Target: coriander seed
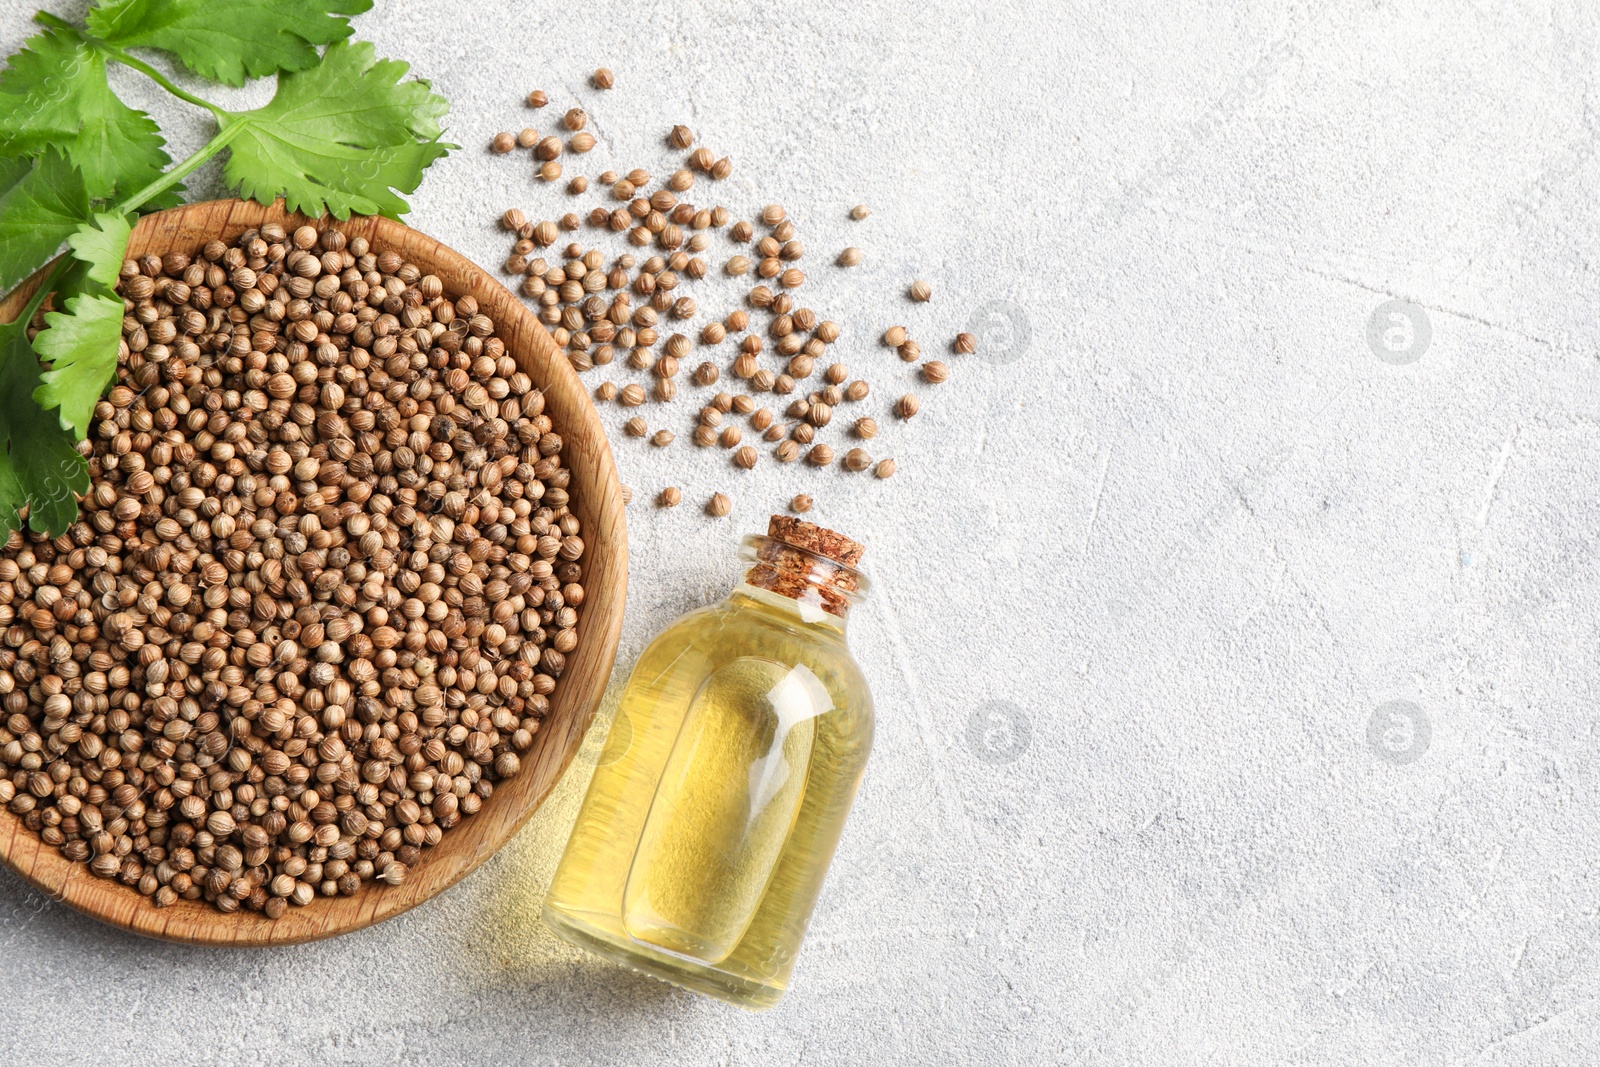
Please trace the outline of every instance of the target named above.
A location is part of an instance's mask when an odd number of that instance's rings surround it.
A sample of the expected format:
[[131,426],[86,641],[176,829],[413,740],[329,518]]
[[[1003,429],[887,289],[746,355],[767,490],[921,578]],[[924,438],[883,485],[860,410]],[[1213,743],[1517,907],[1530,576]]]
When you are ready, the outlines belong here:
[[726,272],[731,276],[740,276],[746,274],[750,270],[751,264],[750,260],[742,255],[736,255],[729,258],[725,267]]
[[869,417],[863,417],[856,420],[851,430],[857,438],[870,439],[876,436],[877,430],[877,425],[875,420]]
[[779,204],[770,204],[764,208],[760,215],[763,223],[769,226],[775,226],[783,222],[786,216],[785,209]]
[[910,394],[905,394],[896,402],[894,410],[896,415],[902,419],[909,419],[916,415],[919,409],[919,405],[916,397]]
[[548,105],[548,96],[543,90],[534,90],[529,93],[527,97],[527,105],[534,108],[542,108]]
[[630,436],[637,437],[644,437],[648,431],[646,421],[641,417],[635,416],[627,421],[624,425],[625,432]]
[[714,165],[714,158],[710,150],[702,146],[690,154],[689,161],[691,167],[702,172],[709,172]]
[[614,85],[614,75],[610,69],[602,67],[597,69],[591,76],[591,81],[595,88],[602,90],[610,90]]
[[619,394],[619,400],[624,406],[637,407],[645,403],[646,395],[644,388],[637,383],[630,383],[622,388]]
[[719,436],[719,444],[725,448],[733,448],[739,444],[742,436],[738,427],[731,424],[723,427]]
[[725,517],[731,510],[731,501],[725,494],[718,492],[712,495],[707,504],[706,509],[707,513],[714,517]]
[[931,287],[928,282],[921,280],[915,280],[909,288],[908,294],[913,301],[920,302],[927,302],[931,297]]
[[730,237],[735,241],[743,243],[749,241],[753,235],[753,226],[747,221],[741,220],[733,224],[730,230]]
[[694,139],[693,132],[685,125],[675,125],[670,129],[668,140],[672,147],[680,149],[686,149],[692,146]]
[[891,458],[887,458],[880,461],[877,465],[874,474],[879,479],[886,479],[890,477],[895,473],[896,467],[895,461]]
[[815,466],[826,466],[832,462],[834,454],[832,448],[825,444],[817,444],[812,447],[806,456],[807,462]]
[[681,502],[681,492],[676,486],[670,486],[663,489],[658,497],[658,502],[661,507],[666,508],[676,507]]
[[845,467],[852,472],[860,472],[865,470],[872,462],[870,455],[863,449],[859,447],[850,449],[846,454],[843,461]]
[[697,385],[706,386],[714,384],[718,379],[720,373],[715,364],[707,361],[701,363],[694,372],[693,378]]
[[898,355],[901,360],[907,362],[914,362],[920,358],[921,351],[920,346],[916,341],[908,339],[898,347]]
[[559,138],[552,136],[546,136],[534,145],[534,153],[536,158],[543,161],[551,161],[556,159],[562,154],[563,146]]
[[733,461],[737,467],[747,470],[753,469],[757,461],[757,453],[755,447],[748,445],[744,445],[735,450]]
[[596,146],[596,138],[588,132],[581,132],[574,135],[568,142],[570,150],[576,153],[587,153]]
[[715,444],[717,435],[714,427],[706,425],[700,425],[695,428],[692,435],[692,442],[699,447],[709,447]]
[[508,132],[500,132],[493,137],[490,147],[495,154],[507,154],[516,146],[516,139]]
[[731,176],[733,166],[729,157],[723,157],[715,162],[709,169],[709,173],[712,178],[719,181],[724,180]]
[[898,348],[907,341],[907,332],[903,326],[892,326],[885,331],[882,340],[885,345],[892,348]]
[[575,132],[583,129],[587,120],[585,112],[580,108],[575,107],[568,110],[563,117],[562,122],[566,129]]
[[799,455],[799,445],[792,440],[784,440],[778,444],[774,452],[775,458],[781,463],[788,463],[794,461]]
[[871,213],[868,207],[864,204],[858,204],[850,210],[850,218],[854,220],[859,221],[866,219]]
[[521,130],[517,136],[517,142],[520,147],[527,148],[533,148],[539,139],[539,133],[533,128],[529,127]]
[[651,438],[651,444],[656,447],[660,448],[667,447],[675,440],[675,436],[670,430],[662,429],[653,434]]
[[945,382],[948,377],[948,368],[942,361],[932,360],[923,364],[921,368],[921,375],[925,381],[931,384],[937,384]]
[[973,354],[976,350],[976,338],[970,332],[962,332],[957,334],[953,344],[954,351],[959,354]]
[[588,179],[583,176],[576,176],[568,183],[567,190],[570,194],[577,195],[586,192],[588,187]]
[[501,224],[504,229],[515,232],[521,229],[527,222],[525,215],[520,209],[512,208],[504,212],[501,218]]

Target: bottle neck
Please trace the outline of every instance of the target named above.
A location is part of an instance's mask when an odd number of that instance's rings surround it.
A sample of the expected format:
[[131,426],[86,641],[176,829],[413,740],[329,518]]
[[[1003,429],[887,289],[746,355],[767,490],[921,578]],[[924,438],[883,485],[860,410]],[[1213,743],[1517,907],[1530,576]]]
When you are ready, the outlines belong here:
[[854,599],[862,590],[863,582],[858,572],[838,562],[769,537],[746,538],[744,556],[751,564],[744,577],[744,585],[793,602],[803,622],[821,622],[842,629]]

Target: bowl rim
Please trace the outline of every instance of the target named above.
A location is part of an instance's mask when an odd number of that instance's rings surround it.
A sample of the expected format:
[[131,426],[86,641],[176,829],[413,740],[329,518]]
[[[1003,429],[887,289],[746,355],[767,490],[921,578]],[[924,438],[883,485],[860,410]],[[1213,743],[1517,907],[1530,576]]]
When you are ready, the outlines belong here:
[[[604,429],[581,381],[534,314],[490,274],[444,244],[394,219],[360,215],[344,220],[285,212],[282,199],[269,206],[237,198],[188,204],[143,216],[135,226],[128,250],[129,259],[194,238],[232,239],[245,230],[274,221],[288,228],[306,225],[367,237],[376,248],[394,250],[445,281],[446,292],[474,295],[521,368],[543,386],[547,412],[563,438],[563,455],[574,483],[587,487],[572,500],[583,526],[584,601],[578,616],[579,641],[564,670],[534,744],[523,756],[523,769],[426,853],[400,886],[365,885],[350,897],[321,897],[272,921],[245,908],[224,915],[202,899],[157,908],[132,886],[91,874],[86,863],[70,861],[21,824],[23,819],[0,804],[0,860],[34,888],[102,922],[144,936],[185,944],[255,947],[304,943],[362,929],[423,904],[467,876],[518,832],[568,769],[596,712],[614,663],[626,598],[627,542],[621,487]],[[47,263],[0,301],[0,323],[13,321],[51,268]]]

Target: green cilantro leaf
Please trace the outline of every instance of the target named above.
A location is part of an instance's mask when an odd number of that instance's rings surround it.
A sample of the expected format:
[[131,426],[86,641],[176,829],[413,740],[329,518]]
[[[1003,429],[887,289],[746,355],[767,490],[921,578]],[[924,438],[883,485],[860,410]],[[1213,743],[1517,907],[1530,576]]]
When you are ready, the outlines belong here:
[[61,426],[73,430],[80,441],[88,435],[94,408],[116,367],[124,313],[123,300],[112,293],[132,229],[127,219],[119,215],[101,214],[78,229],[68,240],[74,258],[84,264],[84,277],[65,281],[56,291],[64,310],[45,315],[46,328],[32,342],[39,356],[52,366],[41,375],[42,384],[33,392],[34,400],[45,410],[59,407]]
[[53,145],[81,170],[90,198],[103,199],[129,195],[155,180],[170,162],[157,126],[145,113],[126,106],[109,88],[104,57],[71,31],[51,28],[29,39],[0,75],[0,154],[37,156]]
[[288,209],[315,216],[327,211],[342,220],[355,213],[397,216],[409,207],[392,189],[411,193],[420,182],[423,169],[453,146],[441,143],[439,120],[448,107],[424,80],[400,81],[409,68],[404,62],[377,59],[370,43],[330,45],[317,68],[280,77],[275,97],[266,107],[224,118],[224,127],[236,123],[244,126],[232,139],[224,179],[264,205],[283,194]]
[[124,216],[112,213],[99,213],[89,222],[83,224],[66,240],[74,258],[88,266],[88,278],[108,290],[114,289],[124,262],[132,228],[128,219]]
[[0,288],[9,288],[45,262],[89,215],[89,197],[81,173],[59,154],[51,150],[37,160],[0,157]]
[[65,532],[78,515],[78,497],[91,488],[87,465],[55,418],[38,407],[31,397],[39,381],[39,366],[22,321],[0,325],[0,539],[22,526],[21,509],[28,508],[28,524],[32,529],[55,537]]
[[250,77],[305,70],[318,64],[316,47],[344,40],[353,32],[346,17],[370,10],[371,0],[103,0],[88,10],[87,24],[91,34],[117,47],[149,47],[171,52],[198,76],[239,87]]

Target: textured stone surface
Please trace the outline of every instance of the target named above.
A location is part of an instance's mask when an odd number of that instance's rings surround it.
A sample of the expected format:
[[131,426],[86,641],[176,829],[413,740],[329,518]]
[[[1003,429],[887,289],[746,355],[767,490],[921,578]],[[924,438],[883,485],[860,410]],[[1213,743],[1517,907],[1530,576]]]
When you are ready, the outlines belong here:
[[[785,203],[809,248],[804,302],[847,326],[839,351],[870,378],[894,480],[763,462],[747,474],[688,444],[689,404],[673,409],[679,442],[663,452],[617,433],[618,462],[631,485],[632,586],[621,665],[672,615],[718,594],[736,576],[735,543],[797,490],[816,496],[815,520],[865,541],[876,590],[851,625],[881,710],[876,752],[787,1001],[753,1017],[593,961],[544,932],[535,913],[587,775],[576,768],[525,833],[464,884],[410,915],[334,942],[264,953],[202,951],[139,941],[52,905],[0,872],[0,1061],[8,1063],[845,1063],[878,1062],[1524,1065],[1593,1062],[1600,1047],[1594,706],[1600,405],[1593,348],[1596,8],[1573,0],[1204,3],[1184,5],[996,4],[405,3],[360,19],[359,33],[411,62],[451,100],[458,153],[430,172],[410,221],[490,266],[507,251],[493,219],[509,205],[554,218],[568,199],[531,181],[528,157],[490,158],[488,138],[583,103],[601,144],[570,173],[668,162],[664,131],[683,120],[737,168],[710,196],[740,213]],[[898,321],[934,355],[975,315],[1025,309],[939,387],[923,387],[874,339]],[[1422,306],[1427,349],[1373,350],[1368,319],[1394,297]],[[206,135],[198,118],[128,82],[189,148]],[[909,425],[887,417],[892,397],[914,387],[924,403]],[[719,488],[735,499],[730,519],[708,520],[699,506]],[[730,310],[734,286],[707,281],[702,308]],[[685,505],[663,513],[647,503],[667,483],[684,488]],[[0,23],[7,52],[28,30],[15,6]],[[617,72],[614,91],[589,90],[585,75],[602,63]],[[854,273],[830,265],[846,243],[867,253]],[[904,300],[913,277],[933,283],[929,305]],[[535,116],[520,101],[537,86],[554,104]]]

